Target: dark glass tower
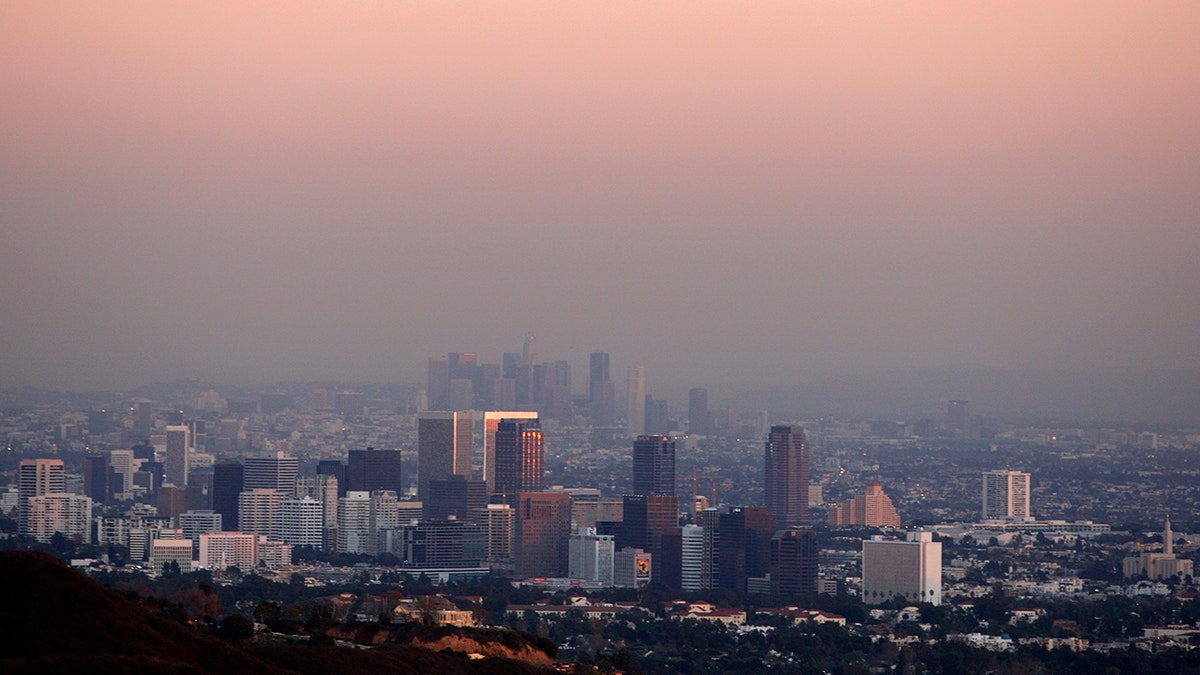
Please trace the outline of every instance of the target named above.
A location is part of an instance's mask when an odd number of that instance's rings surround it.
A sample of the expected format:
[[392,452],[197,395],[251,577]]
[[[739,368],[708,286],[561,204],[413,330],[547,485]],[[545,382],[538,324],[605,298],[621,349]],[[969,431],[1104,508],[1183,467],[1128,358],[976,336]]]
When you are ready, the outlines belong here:
[[675,442],[666,436],[640,435],[635,441],[633,447],[633,493],[640,495],[676,495],[675,474]]
[[225,530],[231,531],[237,529],[239,514],[238,498],[244,487],[244,470],[242,464],[234,462],[218,462],[213,468],[211,501],[213,510],[222,516],[222,525]]
[[452,475],[447,477],[430,481],[430,493],[424,501],[424,515],[426,519],[434,519],[445,520],[451,517],[465,521],[476,521],[479,511],[486,508],[488,502],[486,482],[482,481],[470,480],[460,475]]
[[775,532],[775,517],[764,508],[734,507],[727,513],[719,514],[717,567],[719,587],[740,592],[746,592],[748,577],[764,577],[770,571],[770,553],[771,539]]
[[501,420],[497,427],[495,442],[496,469],[495,476],[495,492],[504,496],[506,502],[515,505],[520,492],[540,492],[543,488],[543,439],[539,419],[506,419]]
[[362,491],[391,490],[399,496],[404,494],[404,487],[401,472],[401,451],[397,449],[389,450],[379,450],[369,447],[365,450],[350,450],[348,454],[348,466],[346,470],[347,491]]
[[818,558],[817,540],[815,532],[808,530],[780,530],[772,537],[770,547],[770,579],[772,595],[794,598],[815,596],[817,590]]

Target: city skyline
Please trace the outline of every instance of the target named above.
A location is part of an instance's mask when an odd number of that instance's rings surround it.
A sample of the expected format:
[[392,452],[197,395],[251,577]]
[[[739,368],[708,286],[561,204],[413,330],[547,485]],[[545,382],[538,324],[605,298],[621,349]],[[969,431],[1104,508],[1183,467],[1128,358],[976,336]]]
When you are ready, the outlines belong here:
[[80,7],[18,1],[6,6],[0,29],[0,144],[0,314],[6,318],[0,385],[93,391],[188,378],[241,384],[295,379],[420,383],[429,357],[464,348],[497,355],[535,334],[539,360],[570,359],[581,383],[588,351],[611,352],[611,381],[638,365],[645,367],[647,393],[674,399],[700,385],[717,398],[821,376],[963,364],[1008,369],[1200,369],[1199,279],[1192,260],[1200,247],[1200,96],[1193,85],[1200,7],[1185,3],[878,6],[873,4],[649,5],[625,2],[586,7],[527,1],[487,7],[392,5],[280,9],[260,4]]

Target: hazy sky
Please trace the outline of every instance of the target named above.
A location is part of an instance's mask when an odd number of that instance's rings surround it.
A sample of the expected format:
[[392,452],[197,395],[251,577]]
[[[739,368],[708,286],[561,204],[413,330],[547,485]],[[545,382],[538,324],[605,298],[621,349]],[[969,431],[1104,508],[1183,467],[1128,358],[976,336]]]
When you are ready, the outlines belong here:
[[799,375],[950,364],[1159,368],[1200,367],[1200,2],[634,2],[82,3],[8,0],[0,7],[0,384],[104,389],[185,377],[240,383],[315,378],[423,381],[427,356],[472,350],[491,363],[536,332],[541,358],[572,360],[581,392],[589,350],[609,350],[618,382],[627,364],[644,363],[651,394],[705,385],[719,391],[784,382]]

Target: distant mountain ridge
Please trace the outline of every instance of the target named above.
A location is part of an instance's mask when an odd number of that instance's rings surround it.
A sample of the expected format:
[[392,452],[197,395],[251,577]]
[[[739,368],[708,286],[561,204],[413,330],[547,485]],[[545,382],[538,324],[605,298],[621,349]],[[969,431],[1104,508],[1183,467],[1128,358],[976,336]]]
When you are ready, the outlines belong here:
[[1129,369],[1078,370],[1054,369],[1028,370],[1007,370],[981,366],[950,366],[910,370],[892,370],[818,379],[797,384],[750,391],[729,399],[729,405],[740,410],[768,410],[780,417],[810,418],[826,415],[904,419],[945,419],[947,400],[956,399],[970,400],[972,415],[1039,421],[1101,421],[1123,423],[1200,424],[1200,369],[1146,371]]

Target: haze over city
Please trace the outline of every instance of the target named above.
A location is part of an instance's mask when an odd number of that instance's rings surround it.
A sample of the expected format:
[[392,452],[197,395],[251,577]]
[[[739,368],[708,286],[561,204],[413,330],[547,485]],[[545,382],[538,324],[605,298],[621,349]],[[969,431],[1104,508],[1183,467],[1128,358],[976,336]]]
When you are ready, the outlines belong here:
[[0,387],[113,388],[184,377],[243,384],[289,379],[424,382],[427,358],[462,349],[494,362],[532,331],[546,359],[568,359],[582,373],[588,351],[611,351],[615,368],[641,363],[654,391],[677,396],[693,385],[728,394],[818,376],[963,364],[1006,369],[1200,369],[1200,278],[1194,263],[1200,248],[1199,4],[1177,2],[956,4],[798,3],[364,3],[353,6],[214,3],[94,5],[11,2],[0,9],[0,372]]

